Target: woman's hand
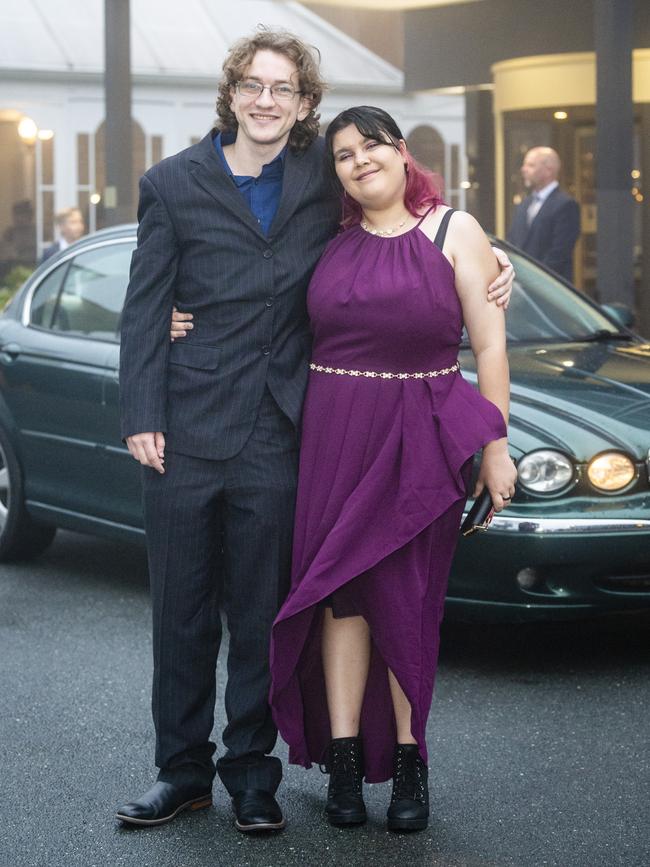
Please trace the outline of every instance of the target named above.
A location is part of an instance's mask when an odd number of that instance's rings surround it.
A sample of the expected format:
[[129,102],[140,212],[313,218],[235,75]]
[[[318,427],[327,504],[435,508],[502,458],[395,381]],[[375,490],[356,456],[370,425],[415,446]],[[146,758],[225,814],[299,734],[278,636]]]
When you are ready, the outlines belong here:
[[496,247],[491,247],[501,270],[499,276],[488,286],[488,301],[496,301],[498,306],[502,306],[504,310],[508,308],[511,296],[515,274],[514,268],[507,255],[504,251]]
[[517,470],[508,452],[506,437],[489,442],[484,448],[479,474],[473,495],[476,498],[486,486],[489,490],[496,513],[508,506],[515,492],[515,485],[517,478]]
[[179,312],[174,305],[173,309],[170,328],[170,335],[172,343],[176,339],[181,338],[186,336],[187,330],[191,330],[194,327],[191,321],[193,318],[193,314]]

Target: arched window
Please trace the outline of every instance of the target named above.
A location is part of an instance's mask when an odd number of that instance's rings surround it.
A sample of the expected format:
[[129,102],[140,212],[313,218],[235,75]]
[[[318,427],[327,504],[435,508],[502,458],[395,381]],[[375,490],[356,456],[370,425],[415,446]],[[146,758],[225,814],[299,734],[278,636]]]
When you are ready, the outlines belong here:
[[[77,178],[78,204],[85,216],[89,232],[101,228],[105,225],[104,218],[103,193],[106,186],[106,164],[105,121],[102,122],[94,133],[80,133],[77,137]],[[146,135],[140,124],[132,120],[133,181],[133,203],[134,219],[137,202],[139,180],[146,170],[153,164],[161,160],[163,155],[163,140],[161,135]]]
[[[134,213],[137,205],[137,195],[139,180],[146,169],[146,143],[144,131],[136,121],[132,120],[132,182]],[[101,195],[106,187],[106,156],[105,121],[103,121],[97,129],[94,138],[95,162],[95,189]],[[105,227],[103,201],[97,202],[95,218],[97,229]]]
[[461,149],[458,143],[446,144],[439,132],[433,127],[425,125],[419,125],[408,135],[407,144],[410,150],[418,161],[441,176],[444,181],[444,196],[447,203],[456,208],[465,208],[465,190],[461,185]]
[[[146,152],[145,135],[143,129],[136,121],[132,121],[132,178],[133,190],[137,192],[139,180],[146,169]],[[96,189],[100,192],[106,188],[106,154],[105,131],[105,121],[103,121],[95,132],[95,174]]]
[[[52,130],[39,129],[34,121],[15,109],[0,110],[0,206],[0,279],[17,266],[34,267],[44,247],[51,243],[53,238],[54,192],[54,134]],[[26,130],[21,129],[25,122],[30,122]]]
[[412,130],[407,140],[408,148],[416,159],[425,166],[445,178],[446,174],[445,143],[442,137],[434,127],[421,125]]

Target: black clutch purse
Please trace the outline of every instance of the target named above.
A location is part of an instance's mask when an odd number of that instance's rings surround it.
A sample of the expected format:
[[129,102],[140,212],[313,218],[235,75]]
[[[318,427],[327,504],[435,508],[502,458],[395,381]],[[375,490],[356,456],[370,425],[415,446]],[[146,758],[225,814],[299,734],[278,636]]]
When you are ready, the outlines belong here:
[[469,536],[480,530],[487,530],[494,514],[494,510],[491,496],[488,489],[484,488],[477,498],[464,520],[460,528],[462,536]]

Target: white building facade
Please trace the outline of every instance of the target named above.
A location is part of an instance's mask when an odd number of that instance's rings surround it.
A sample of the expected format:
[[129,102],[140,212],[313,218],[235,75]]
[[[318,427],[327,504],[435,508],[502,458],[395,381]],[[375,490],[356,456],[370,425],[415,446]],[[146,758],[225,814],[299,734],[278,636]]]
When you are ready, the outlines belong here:
[[[322,73],[331,86],[320,107],[323,127],[344,107],[361,104],[379,105],[395,117],[416,156],[444,176],[447,200],[459,207],[464,205],[464,104],[461,96],[403,92],[403,73],[296,2],[237,0],[236,7],[222,0],[183,0],[183,21],[178,20],[178,3],[167,0],[131,0],[132,106],[135,180],[153,163],[180,150],[203,137],[214,123],[216,90],[223,60],[232,43],[261,24],[289,29],[322,52]],[[80,206],[90,232],[101,225],[105,177],[103,132],[104,116],[104,0],[58,0],[54,3],[25,0],[9,9],[7,0],[2,0],[0,9],[0,276],[17,263],[31,265],[53,238],[53,214],[66,207]]]

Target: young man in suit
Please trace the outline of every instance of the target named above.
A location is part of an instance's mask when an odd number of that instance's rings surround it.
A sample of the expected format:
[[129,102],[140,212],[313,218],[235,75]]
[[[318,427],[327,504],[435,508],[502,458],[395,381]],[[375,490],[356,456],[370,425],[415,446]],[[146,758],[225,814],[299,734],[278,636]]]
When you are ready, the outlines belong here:
[[[143,496],[153,609],[153,702],[158,780],[148,792],[118,810],[119,820],[135,825],[161,825],[182,811],[210,805],[214,773],[212,733],[215,699],[215,670],[221,635],[220,604],[225,611],[230,635],[224,746],[215,768],[230,795],[239,831],[281,830],[286,821],[274,796],[282,775],[281,760],[270,755],[278,735],[268,707],[269,671],[268,649],[272,623],[288,589],[298,449],[297,431],[307,378],[310,341],[305,292],[317,260],[339,226],[340,206],[325,175],[325,162],[316,111],[323,91],[315,52],[290,33],[261,29],[251,38],[238,41],[227,56],[217,102],[219,127],[197,144],[151,168],[141,180],[138,240],[123,314],[120,378],[123,435],[131,453],[143,466]],[[186,340],[169,342],[171,305],[195,318]],[[507,258],[500,280],[489,289],[507,301],[513,273]]]
[[57,240],[42,253],[41,263],[60,251],[65,249],[85,234],[85,227],[83,217],[81,211],[77,208],[72,207],[58,212],[55,216],[54,221],[58,236]]
[[507,238],[511,242],[568,280],[573,279],[573,249],[580,233],[580,212],[578,203],[559,188],[560,159],[556,151],[549,147],[534,147],[526,153],[521,170],[523,181],[530,193],[517,208]]

